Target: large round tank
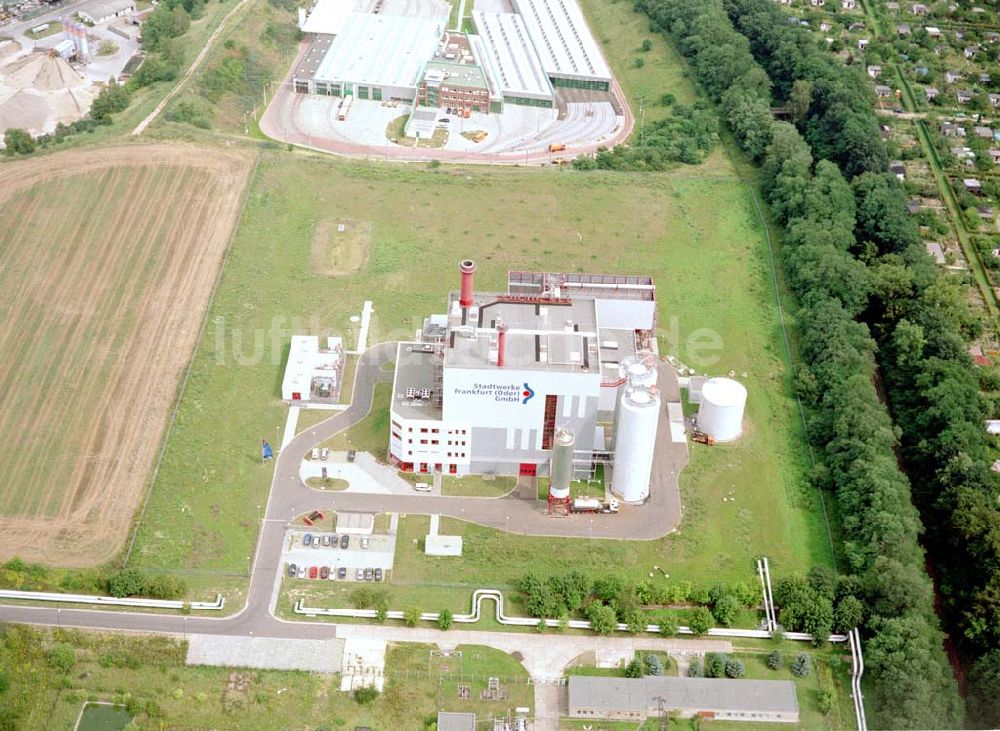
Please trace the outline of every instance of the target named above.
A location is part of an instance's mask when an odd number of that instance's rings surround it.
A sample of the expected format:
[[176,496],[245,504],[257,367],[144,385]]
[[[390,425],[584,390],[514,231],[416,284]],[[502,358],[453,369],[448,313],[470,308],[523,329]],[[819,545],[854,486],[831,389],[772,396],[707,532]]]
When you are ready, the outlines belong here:
[[656,385],[657,379],[656,357],[648,351],[641,351],[623,358],[619,365],[619,376],[631,387],[644,387],[648,388]]
[[698,428],[710,435],[718,442],[733,441],[741,435],[744,410],[747,396],[747,390],[742,383],[728,378],[719,377],[710,379],[703,384],[701,394],[701,403],[698,418]]
[[573,471],[573,448],[575,441],[574,433],[568,428],[560,427],[555,430],[553,437],[553,447],[550,480],[549,497],[553,499],[565,499],[569,497],[570,487]]
[[655,389],[627,387],[623,391],[620,400],[615,431],[614,468],[611,489],[623,502],[638,503],[643,501],[649,496],[649,486],[660,407],[660,399]]

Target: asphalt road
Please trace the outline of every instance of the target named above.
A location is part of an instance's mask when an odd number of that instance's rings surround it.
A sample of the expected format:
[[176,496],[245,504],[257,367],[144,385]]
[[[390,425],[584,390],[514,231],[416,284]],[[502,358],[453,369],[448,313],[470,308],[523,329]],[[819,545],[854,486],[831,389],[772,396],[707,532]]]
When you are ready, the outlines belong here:
[[[326,639],[334,637],[334,624],[281,620],[272,616],[283,569],[281,558],[286,527],[295,516],[320,507],[342,511],[441,514],[496,528],[523,534],[643,540],[657,538],[677,528],[682,513],[677,478],[688,458],[687,445],[671,443],[665,405],[659,423],[650,500],[644,506],[624,506],[617,515],[579,515],[556,519],[548,516],[543,502],[509,496],[501,498],[444,497],[424,494],[411,496],[324,492],[304,486],[299,476],[300,461],[312,447],[363,419],[371,410],[375,383],[391,381],[392,373],[380,367],[395,358],[396,342],[377,344],[359,357],[351,406],[295,437],[277,456],[272,486],[254,558],[245,608],[233,616],[219,618],[0,604],[0,621],[145,632],[206,634]],[[680,398],[675,373],[668,365],[660,368],[660,386],[665,401]]]

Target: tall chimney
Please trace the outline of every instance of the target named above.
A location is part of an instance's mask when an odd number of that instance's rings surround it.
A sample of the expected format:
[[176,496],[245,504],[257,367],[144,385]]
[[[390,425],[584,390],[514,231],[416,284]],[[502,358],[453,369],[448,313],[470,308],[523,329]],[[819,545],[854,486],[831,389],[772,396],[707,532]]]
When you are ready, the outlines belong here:
[[460,265],[461,279],[461,286],[459,303],[461,307],[469,307],[473,304],[474,284],[474,274],[476,270],[476,263],[472,260],[463,260]]
[[504,367],[507,326],[502,321],[498,319],[497,324],[498,335],[497,360],[498,367]]

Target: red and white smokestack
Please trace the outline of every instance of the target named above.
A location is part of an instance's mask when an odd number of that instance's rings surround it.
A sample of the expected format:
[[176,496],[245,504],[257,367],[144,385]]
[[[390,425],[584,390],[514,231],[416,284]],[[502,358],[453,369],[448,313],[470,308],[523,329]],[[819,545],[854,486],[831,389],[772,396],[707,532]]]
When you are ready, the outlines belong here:
[[497,323],[498,337],[497,360],[498,367],[504,367],[507,327],[500,319],[499,319]]
[[472,306],[473,302],[474,286],[474,274],[476,270],[476,263],[472,260],[463,260],[460,265],[461,279],[461,287],[459,305],[464,308]]

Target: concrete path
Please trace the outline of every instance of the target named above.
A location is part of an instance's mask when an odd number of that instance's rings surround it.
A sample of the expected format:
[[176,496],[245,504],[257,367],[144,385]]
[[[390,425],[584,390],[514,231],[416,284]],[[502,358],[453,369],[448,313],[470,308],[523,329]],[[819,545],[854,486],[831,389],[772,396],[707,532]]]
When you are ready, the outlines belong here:
[[691,655],[709,652],[732,652],[732,643],[728,640],[662,638],[654,637],[601,637],[590,635],[573,635],[506,632],[499,632],[452,629],[446,632],[424,627],[413,628],[379,625],[342,624],[336,626],[336,636],[341,639],[358,638],[369,638],[395,642],[413,642],[434,644],[450,648],[464,644],[485,645],[512,654],[517,653],[533,681],[540,683],[551,683],[560,681],[567,665],[581,655],[590,652],[602,653],[621,652],[630,656],[637,650],[654,650],[673,654],[684,653]]
[[345,642],[341,640],[331,639],[321,641],[251,637],[220,637],[216,635],[196,634],[188,636],[189,643],[186,664],[231,667],[242,667],[284,670],[297,670],[331,674],[340,672]]
[[566,694],[565,688],[557,683],[535,683],[533,687],[534,691],[534,717],[531,731],[558,731],[560,717],[563,713],[560,708],[564,705],[563,698]]
[[300,407],[292,406],[289,410],[284,430],[280,449],[283,450],[287,444],[291,442],[295,435],[300,411]]

